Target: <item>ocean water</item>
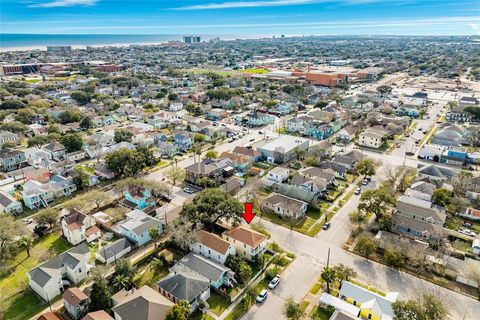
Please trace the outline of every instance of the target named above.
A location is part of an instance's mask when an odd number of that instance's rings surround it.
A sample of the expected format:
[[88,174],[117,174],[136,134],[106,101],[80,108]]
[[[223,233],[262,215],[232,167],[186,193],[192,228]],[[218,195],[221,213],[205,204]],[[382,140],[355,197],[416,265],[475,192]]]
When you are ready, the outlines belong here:
[[[4,34],[0,33],[0,51],[36,49],[45,50],[47,45],[69,45],[75,48],[84,48],[88,46],[118,45],[139,44],[157,44],[169,41],[182,40],[183,35],[173,35],[161,34],[157,35],[133,34]],[[203,40],[208,40],[215,37],[211,35],[205,36],[201,35]]]

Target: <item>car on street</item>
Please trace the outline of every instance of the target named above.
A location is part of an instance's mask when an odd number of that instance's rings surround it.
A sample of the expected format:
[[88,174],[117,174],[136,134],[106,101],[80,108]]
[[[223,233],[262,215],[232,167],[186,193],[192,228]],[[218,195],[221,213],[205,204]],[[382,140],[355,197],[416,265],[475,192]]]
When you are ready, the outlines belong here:
[[262,303],[266,300],[268,295],[268,291],[265,289],[263,290],[262,290],[256,298],[256,302],[258,303]]
[[330,222],[326,222],[323,226],[322,229],[324,230],[328,230],[330,228],[331,224]]
[[33,220],[32,218],[26,218],[22,220],[24,221],[23,222],[26,224],[30,224],[34,221]]
[[255,139],[251,139],[248,141],[253,142],[255,141]]
[[183,188],[183,190],[184,192],[189,194],[193,194],[194,192],[192,189],[188,188]]
[[269,282],[268,287],[268,288],[272,290],[276,288],[278,285],[280,281],[280,280],[279,276],[276,276]]
[[477,236],[477,233],[467,228],[461,228],[457,231],[460,233],[464,234],[468,236],[475,237]]
[[165,194],[160,194],[160,199],[166,202],[171,202],[172,198],[169,195]]
[[354,195],[359,195],[361,192],[361,188],[360,187],[356,189],[354,193],[356,194]]
[[363,186],[367,186],[369,182],[366,178],[365,180],[363,180],[362,184]]
[[262,131],[258,131],[259,134],[263,134],[263,132]]

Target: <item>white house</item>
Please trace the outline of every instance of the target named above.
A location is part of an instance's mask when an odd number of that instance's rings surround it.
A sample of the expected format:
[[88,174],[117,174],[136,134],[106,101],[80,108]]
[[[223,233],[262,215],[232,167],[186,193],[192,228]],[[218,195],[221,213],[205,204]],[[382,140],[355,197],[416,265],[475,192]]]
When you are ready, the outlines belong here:
[[96,260],[97,260],[105,264],[108,264],[113,262],[130,252],[132,249],[133,244],[129,240],[125,238],[121,238],[105,246],[100,246],[96,253]]
[[276,183],[281,183],[288,179],[290,173],[290,169],[286,168],[278,167],[276,167],[274,168],[268,172],[266,178],[271,181],[278,182]]
[[23,207],[20,201],[18,201],[7,193],[3,191],[0,191],[0,212],[5,212],[9,214],[16,215],[22,212],[23,211]]
[[75,247],[36,267],[28,272],[29,285],[43,300],[48,301],[52,300],[62,292],[65,286],[69,286],[72,284],[76,284],[85,279],[88,275],[91,267],[87,264],[90,257],[90,251],[85,242]]
[[72,209],[69,214],[62,219],[61,224],[62,230],[65,237],[71,244],[76,245],[83,241],[91,242],[101,237],[101,232],[99,228],[95,224],[95,219],[92,217],[84,214],[76,209]]
[[191,246],[191,250],[196,253],[202,255],[207,258],[214,260],[219,263],[224,264],[229,255],[235,255],[236,251],[235,246],[231,243],[223,239],[217,235],[203,230],[200,230],[197,234],[196,242]]
[[257,255],[261,255],[266,251],[267,247],[267,236],[241,225],[230,230],[226,231],[222,234],[222,238],[229,242],[233,243],[236,249],[236,254],[244,257],[249,260],[253,260]]
[[381,147],[384,142],[383,139],[385,137],[385,133],[377,130],[372,129],[368,129],[363,132],[359,135],[359,140],[358,142],[360,146],[365,146],[365,147],[377,149]]
[[65,309],[72,319],[79,319],[88,312],[89,297],[82,291],[78,287],[74,287],[66,290],[62,295]]
[[263,204],[263,208],[267,209],[282,217],[291,217],[295,219],[298,219],[305,216],[307,209],[308,203],[289,197],[280,194],[274,193],[264,200]]

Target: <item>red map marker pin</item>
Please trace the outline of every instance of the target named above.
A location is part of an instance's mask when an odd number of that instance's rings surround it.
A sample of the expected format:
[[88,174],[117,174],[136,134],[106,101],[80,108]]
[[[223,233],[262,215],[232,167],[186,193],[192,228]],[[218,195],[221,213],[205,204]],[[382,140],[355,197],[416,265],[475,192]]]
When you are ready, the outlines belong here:
[[245,203],[245,213],[242,214],[243,217],[248,224],[252,221],[255,216],[255,213],[252,212],[252,203]]

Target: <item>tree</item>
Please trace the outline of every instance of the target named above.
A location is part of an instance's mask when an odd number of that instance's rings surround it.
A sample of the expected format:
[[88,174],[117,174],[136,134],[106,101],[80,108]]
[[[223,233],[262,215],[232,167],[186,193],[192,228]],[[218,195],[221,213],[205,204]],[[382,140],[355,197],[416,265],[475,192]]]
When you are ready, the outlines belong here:
[[333,267],[333,271],[334,270],[336,274],[338,279],[341,281],[347,281],[351,278],[355,278],[357,275],[357,274],[354,269],[348,266],[342,265],[344,264],[340,264],[338,265]]
[[75,91],[70,94],[71,98],[81,105],[84,105],[90,102],[91,100],[91,96],[88,94],[82,91]]
[[192,311],[190,304],[185,300],[181,300],[176,304],[168,311],[166,315],[165,320],[188,320],[190,315]]
[[360,197],[360,202],[358,206],[359,211],[365,213],[371,213],[375,214],[375,218],[377,222],[382,217],[389,207],[395,204],[395,200],[394,192],[386,187],[380,187],[382,188],[372,190],[368,190],[364,191]]
[[299,304],[294,301],[293,297],[288,297],[283,307],[283,314],[287,319],[292,320],[297,320],[301,319],[304,315],[302,310],[300,308]]
[[327,106],[329,102],[326,100],[321,100],[317,101],[317,102],[314,107],[317,108],[323,109],[324,108]]
[[48,225],[51,229],[56,222],[58,217],[58,212],[56,211],[52,208],[45,208],[37,214],[34,218],[34,219],[38,225]]
[[6,110],[13,109],[21,109],[26,107],[25,103],[19,100],[9,100],[2,102],[0,105],[0,109]]
[[324,267],[324,268],[321,274],[321,278],[326,282],[327,286],[327,293],[330,293],[330,287],[331,283],[335,282],[337,278],[337,275],[334,269],[330,267]]
[[106,279],[100,275],[96,274],[93,277],[93,283],[91,287],[90,295],[90,299],[89,310],[91,312],[100,310],[104,310],[108,312],[112,306],[111,296]]
[[217,185],[215,181],[207,176],[201,176],[203,177],[199,177],[196,181],[196,184],[202,188],[212,188],[216,186]]
[[171,166],[170,168],[165,171],[165,176],[173,182],[171,183],[175,186],[177,181],[182,180],[185,178],[185,171],[183,168],[175,166]]
[[305,155],[306,151],[304,149],[297,146],[298,147],[295,147],[293,151],[297,160],[299,160]]
[[106,164],[107,168],[119,176],[131,176],[140,172],[145,166],[145,160],[143,156],[135,150],[131,150],[127,148],[120,148],[109,153],[105,156]]
[[205,155],[205,158],[210,159],[217,159],[219,155],[218,152],[212,149],[212,150],[207,151]]
[[245,284],[251,279],[252,275],[252,270],[249,264],[245,262],[240,265],[239,272],[238,274],[241,282]]
[[82,118],[80,122],[80,127],[84,129],[89,129],[93,127],[93,125],[92,118],[89,116],[85,116],[87,117]]
[[25,248],[25,249],[27,252],[27,257],[30,257],[30,248],[32,247],[34,242],[32,237],[30,236],[24,236],[20,239],[19,243],[21,247]]
[[355,246],[355,250],[359,252],[361,254],[366,257],[369,257],[372,253],[376,251],[377,247],[373,239],[367,235],[363,235],[359,237]]
[[468,171],[462,170],[453,180],[453,192],[455,195],[463,197],[464,196],[471,185],[473,175],[472,173]]
[[82,117],[81,113],[71,110],[65,110],[58,116],[61,123],[64,124],[80,121]]
[[155,250],[157,247],[157,242],[160,237],[160,234],[158,228],[154,227],[153,227],[148,230],[148,233],[150,237],[154,242]]
[[130,278],[123,274],[117,274],[113,279],[113,287],[117,290],[119,291],[123,289],[128,290],[131,286]]
[[384,253],[384,257],[385,261],[389,266],[396,267],[396,268],[404,266],[405,262],[404,258],[401,253],[400,253],[396,251],[392,248],[387,248]]
[[30,108],[23,108],[25,109],[20,109],[15,116],[15,120],[20,122],[24,124],[29,124],[31,123],[31,119],[38,113],[36,111]]
[[196,143],[203,144],[206,140],[206,139],[205,135],[198,133],[197,132],[194,136],[194,142]]
[[441,189],[436,189],[433,194],[433,201],[436,205],[444,207],[448,205],[450,203],[451,195],[452,197],[452,193],[450,190],[439,188]]
[[83,143],[81,136],[75,133],[71,133],[73,134],[68,134],[62,137],[60,142],[66,149],[68,153],[78,151],[82,149]]
[[375,175],[376,170],[380,164],[377,160],[374,159],[369,157],[365,157],[357,162],[355,166],[355,170],[357,173],[366,177]]
[[315,157],[307,157],[304,162],[308,166],[315,166],[319,164],[319,160]]
[[378,87],[377,88],[377,92],[381,94],[382,98],[385,94],[392,92],[392,87],[387,85],[382,85]]
[[116,129],[114,132],[114,140],[116,143],[125,142],[131,142],[132,140],[133,134],[131,131],[124,129]]
[[129,260],[121,258],[123,259],[117,259],[115,266],[115,275],[122,275],[126,277],[132,282],[133,278],[135,274],[135,268],[129,261]]
[[407,300],[402,301],[398,300],[392,304],[392,308],[394,313],[394,320],[427,320],[448,319],[449,314],[441,299],[431,293],[427,293],[422,296],[420,300]]
[[151,262],[151,266],[154,271],[158,273],[160,273],[162,270],[164,266],[164,263],[162,259],[157,259],[159,258],[155,259]]
[[135,150],[137,153],[143,157],[143,160],[145,164],[145,166],[151,166],[155,165],[158,161],[159,160],[155,157],[152,149],[145,146],[139,145],[141,146],[137,146]]
[[184,205],[180,215],[187,217],[194,225],[200,223],[205,224],[207,228],[212,228],[221,218],[228,222],[240,223],[243,211],[243,207],[239,201],[221,189],[216,188],[214,189],[206,189],[198,193],[194,198],[192,202]]

